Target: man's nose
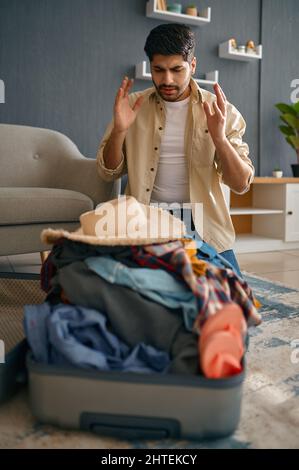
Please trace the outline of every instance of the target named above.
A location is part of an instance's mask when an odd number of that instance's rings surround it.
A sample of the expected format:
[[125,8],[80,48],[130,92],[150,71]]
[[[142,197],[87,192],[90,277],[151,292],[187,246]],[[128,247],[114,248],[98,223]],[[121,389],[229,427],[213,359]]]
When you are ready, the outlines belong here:
[[163,79],[164,84],[167,85],[171,85],[173,82],[173,77],[171,72],[169,71],[165,71]]

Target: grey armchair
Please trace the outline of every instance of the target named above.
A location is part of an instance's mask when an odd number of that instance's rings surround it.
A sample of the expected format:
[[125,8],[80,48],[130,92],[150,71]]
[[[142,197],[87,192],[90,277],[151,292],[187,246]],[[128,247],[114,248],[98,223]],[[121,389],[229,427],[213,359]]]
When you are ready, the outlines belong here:
[[95,160],[84,157],[73,142],[63,134],[53,130],[16,125],[0,124],[0,255],[7,255],[36,252],[42,252],[50,248],[40,241],[41,230],[48,227],[59,227],[69,230],[75,230],[79,225],[79,217],[81,213],[94,209],[97,204],[114,198],[120,193],[120,180],[111,183],[103,182],[97,172]]

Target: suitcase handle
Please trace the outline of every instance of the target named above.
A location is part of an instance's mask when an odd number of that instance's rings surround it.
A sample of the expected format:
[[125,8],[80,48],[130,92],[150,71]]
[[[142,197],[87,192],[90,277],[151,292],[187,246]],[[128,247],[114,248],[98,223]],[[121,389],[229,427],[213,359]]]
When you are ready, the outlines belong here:
[[82,412],[80,419],[80,428],[83,430],[90,431],[97,434],[126,439],[154,439],[177,438],[181,435],[180,425],[178,421],[174,419],[137,416],[116,415],[110,414]]

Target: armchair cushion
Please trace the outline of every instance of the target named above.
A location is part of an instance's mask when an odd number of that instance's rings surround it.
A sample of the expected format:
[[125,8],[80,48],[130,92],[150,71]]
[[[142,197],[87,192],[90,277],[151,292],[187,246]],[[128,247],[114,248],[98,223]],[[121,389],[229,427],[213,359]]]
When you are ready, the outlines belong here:
[[87,196],[78,192],[69,190],[52,188],[0,188],[0,212],[1,216],[0,225],[18,225],[39,223],[68,222],[78,222],[79,217],[82,213],[93,209],[93,201]]

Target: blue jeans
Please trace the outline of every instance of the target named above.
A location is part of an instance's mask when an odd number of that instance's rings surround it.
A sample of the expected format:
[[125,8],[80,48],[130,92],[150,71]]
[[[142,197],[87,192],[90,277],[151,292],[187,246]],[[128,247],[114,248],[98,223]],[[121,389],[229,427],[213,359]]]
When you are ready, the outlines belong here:
[[[223,252],[219,253],[223,258],[231,264],[235,272],[243,279],[239,265],[233,250],[231,249],[230,249]],[[192,212],[191,214],[191,230],[196,232],[197,236],[198,235],[196,231],[192,215]]]
[[229,262],[230,262],[236,273],[242,278],[243,278],[239,265],[234,252],[232,249],[219,253]]
[[[188,209],[181,209],[181,210],[180,216],[183,221],[184,211],[184,210],[190,213],[190,219],[186,218],[185,220],[190,221],[190,225],[186,224],[187,232],[188,235],[199,242],[198,245],[198,249],[200,245],[200,239],[204,242],[196,231],[195,226],[193,219],[192,212]],[[242,278],[243,278],[239,265],[233,250],[231,249],[230,249],[223,252],[219,253],[225,260],[229,262],[236,273]],[[169,210],[170,213],[174,215],[172,210]],[[215,251],[215,249],[211,247],[212,251]]]

